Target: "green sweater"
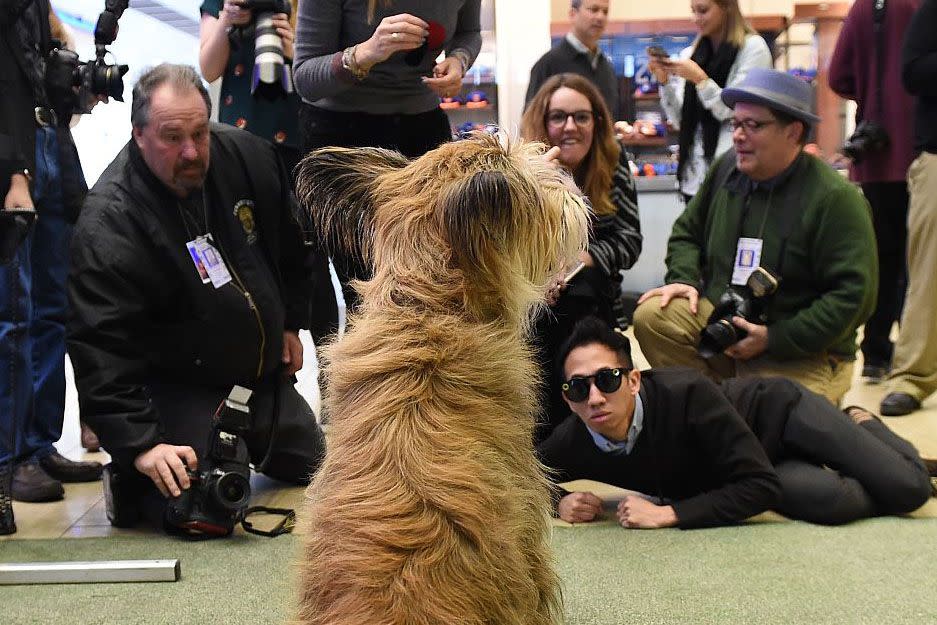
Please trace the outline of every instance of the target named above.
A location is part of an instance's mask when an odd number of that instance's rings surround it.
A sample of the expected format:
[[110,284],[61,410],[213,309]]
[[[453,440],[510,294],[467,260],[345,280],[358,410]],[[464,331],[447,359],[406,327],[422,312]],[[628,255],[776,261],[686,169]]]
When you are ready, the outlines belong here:
[[[870,316],[875,304],[878,285],[877,254],[869,207],[859,190],[814,156],[801,154],[786,171],[772,181],[753,186],[751,179],[733,167],[721,188],[712,188],[723,160],[736,157],[732,150],[713,164],[700,190],[674,224],[668,246],[666,283],[685,283],[699,288],[702,295],[716,304],[731,280],[740,221],[750,192],[748,211],[741,229],[741,236],[756,238],[764,223],[761,265],[781,275],[780,288],[767,304],[768,354],[777,359],[797,359],[824,352],[852,361],[856,353],[856,330]],[[794,220],[778,270],[781,247],[780,216],[787,209],[801,212]],[[707,208],[705,198],[712,198]]]

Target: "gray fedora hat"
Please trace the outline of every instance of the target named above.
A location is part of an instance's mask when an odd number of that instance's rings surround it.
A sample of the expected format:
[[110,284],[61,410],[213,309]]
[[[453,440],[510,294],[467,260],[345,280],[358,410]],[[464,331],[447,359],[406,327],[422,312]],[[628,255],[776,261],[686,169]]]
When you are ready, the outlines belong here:
[[753,68],[745,76],[740,83],[723,89],[721,96],[723,102],[730,108],[739,102],[758,104],[786,113],[810,125],[820,121],[819,117],[812,112],[812,87],[802,80],[786,73],[773,69]]

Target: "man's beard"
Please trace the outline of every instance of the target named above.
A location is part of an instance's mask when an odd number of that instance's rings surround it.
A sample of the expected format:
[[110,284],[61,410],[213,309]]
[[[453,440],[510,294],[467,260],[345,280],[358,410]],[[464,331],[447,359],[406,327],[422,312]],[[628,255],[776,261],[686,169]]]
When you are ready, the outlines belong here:
[[191,191],[202,187],[207,173],[207,167],[204,161],[199,160],[195,161],[191,161],[175,169],[173,177],[173,184],[179,188],[187,191]]

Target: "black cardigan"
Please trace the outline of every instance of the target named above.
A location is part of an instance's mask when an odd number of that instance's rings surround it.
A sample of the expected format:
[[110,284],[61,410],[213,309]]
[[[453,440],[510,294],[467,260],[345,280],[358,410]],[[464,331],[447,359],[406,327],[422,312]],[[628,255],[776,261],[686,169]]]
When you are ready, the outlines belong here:
[[590,479],[664,498],[674,507],[681,529],[708,527],[735,523],[776,506],[780,493],[778,478],[759,440],[720,389],[712,382],[697,372],[687,369],[661,369],[642,372],[641,393],[644,404],[644,426],[630,454],[607,454],[598,449],[582,421],[572,414],[537,449],[543,463],[555,472],[552,477],[556,483],[578,479]]

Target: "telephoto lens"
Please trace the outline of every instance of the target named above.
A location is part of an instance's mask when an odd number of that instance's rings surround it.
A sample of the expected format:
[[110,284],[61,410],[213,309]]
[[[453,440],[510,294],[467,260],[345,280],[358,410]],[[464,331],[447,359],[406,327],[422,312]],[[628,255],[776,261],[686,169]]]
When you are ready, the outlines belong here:
[[285,97],[294,91],[291,68],[285,61],[283,43],[273,23],[274,13],[284,13],[289,15],[291,8],[288,2],[278,0],[272,1],[258,1],[244,5],[255,9],[255,61],[251,84],[251,94],[270,100]]

